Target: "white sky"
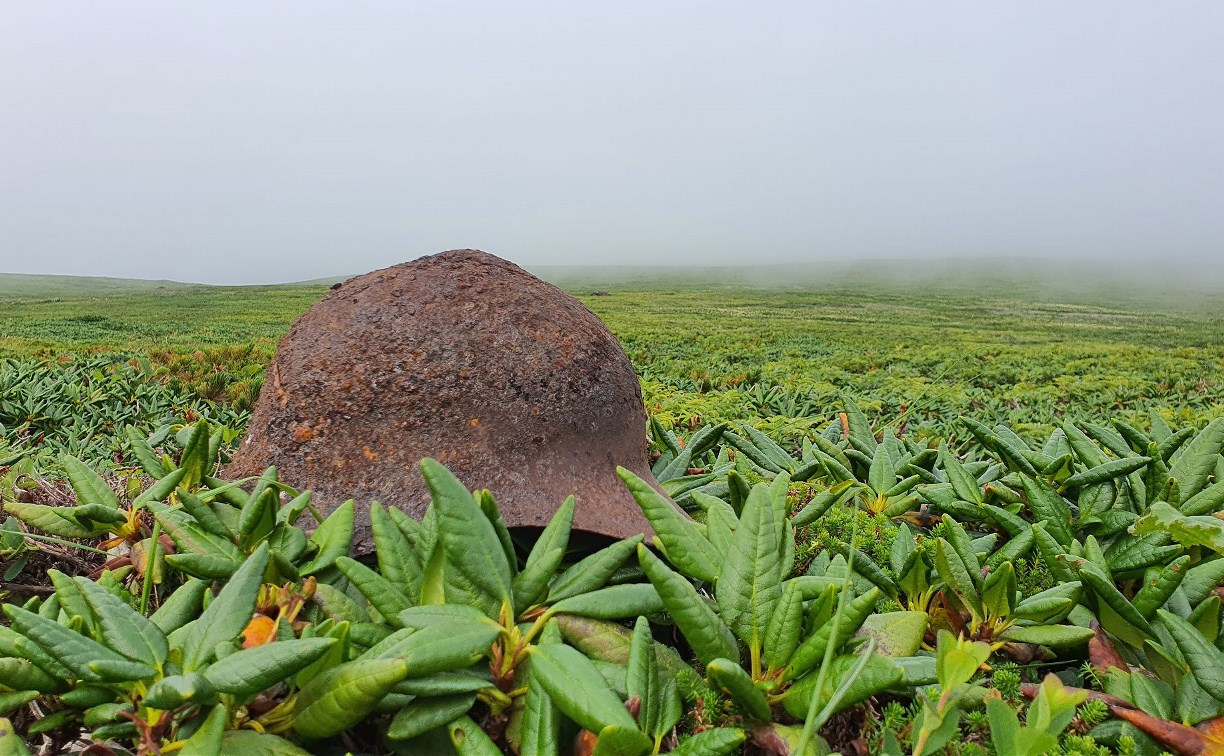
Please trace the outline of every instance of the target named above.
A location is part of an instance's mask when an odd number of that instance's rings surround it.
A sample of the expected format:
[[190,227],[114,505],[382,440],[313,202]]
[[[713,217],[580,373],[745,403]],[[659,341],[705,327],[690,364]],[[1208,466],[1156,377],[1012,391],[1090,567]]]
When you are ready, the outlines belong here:
[[1134,258],[1191,265],[1224,259],[1224,4],[1212,0],[1171,3],[1071,2],[523,2],[0,2],[0,271],[236,282],[279,281],[358,273],[453,247],[477,247],[524,264],[727,264],[838,259],[984,256]]

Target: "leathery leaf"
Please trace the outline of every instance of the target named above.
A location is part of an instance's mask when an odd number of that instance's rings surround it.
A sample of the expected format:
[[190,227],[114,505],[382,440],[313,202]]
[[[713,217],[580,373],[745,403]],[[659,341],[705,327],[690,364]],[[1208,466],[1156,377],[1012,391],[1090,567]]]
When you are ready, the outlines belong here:
[[650,753],[653,741],[635,728],[627,728],[616,725],[610,725],[599,732],[597,741],[591,756],[643,756]]
[[325,653],[337,640],[330,637],[316,637],[272,642],[234,653],[210,665],[203,674],[216,690],[241,697],[253,696],[303,669]]
[[560,710],[582,727],[593,732],[599,732],[609,725],[636,730],[636,724],[624,705],[609,687],[591,661],[579,651],[568,646],[553,644],[533,647],[530,652],[532,674],[536,677]]
[[197,620],[179,629],[182,634],[183,668],[185,673],[199,669],[209,662],[218,643],[233,640],[243,631],[251,618],[269,556],[268,545],[264,543],[245,561]]
[[83,598],[89,605],[97,619],[103,640],[111,647],[131,659],[153,666],[160,666],[165,660],[169,649],[165,634],[159,627],[101,586],[83,577],[73,578]]
[[714,728],[691,736],[679,744],[671,753],[675,756],[728,756],[739,752],[739,748],[746,739],[746,734],[742,730],[735,728]]
[[104,479],[82,461],[71,455],[64,455],[62,459],[62,466],[79,504],[100,504],[113,509],[118,509],[120,505],[119,499]]
[[1224,702],[1224,653],[1210,643],[1193,625],[1174,614],[1165,610],[1158,610],[1157,614],[1161,622],[1169,632],[1186,661],[1195,680],[1208,694],[1218,701]]
[[726,659],[715,659],[707,667],[706,672],[712,685],[722,689],[754,719],[760,721],[770,721],[772,717],[770,708],[762,691],[755,686],[751,677],[737,662]]
[[763,644],[765,630],[781,594],[782,560],[778,548],[778,525],[768,488],[762,484],[753,488],[746,502],[732,544],[732,551],[724,557],[716,589],[716,597],[722,618],[735,634],[750,648],[759,652]]
[[395,523],[391,516],[381,504],[373,503],[370,508],[370,521],[380,573],[404,594],[414,601],[419,599],[423,572],[421,557],[413,550],[407,538]]
[[[820,696],[818,710],[829,703],[840,690],[841,696],[834,708],[833,713],[843,710],[885,690],[899,682],[904,674],[903,668],[888,657],[873,653],[864,661],[862,654],[849,654],[838,656],[833,660]],[[807,715],[820,675],[810,674],[790,688],[781,700],[788,713],[802,718]]]
[[405,740],[419,736],[437,727],[446,726],[468,712],[474,704],[476,697],[474,692],[440,696],[417,698],[410,702],[396,714],[387,730],[386,737],[392,740]]
[[575,499],[571,495],[554,514],[534,545],[527,559],[523,570],[512,581],[515,613],[520,613],[541,601],[547,593],[550,580],[563,560],[568,547],[575,507]]
[[294,714],[293,728],[299,736],[310,740],[330,737],[344,731],[364,719],[390,690],[408,675],[407,663],[399,659],[373,659],[351,661],[321,672],[301,689]]
[[317,548],[316,554],[300,571],[302,575],[308,575],[333,565],[336,559],[347,554],[351,546],[356,503],[350,499],[331,512],[310,536],[310,540]]
[[585,558],[568,568],[551,583],[547,598],[547,602],[555,602],[603,587],[615,572],[635,553],[637,546],[643,539],[640,534],[631,538],[618,541]]
[[54,621],[11,604],[4,604],[3,609],[12,622],[12,628],[30,640],[37,638],[36,645],[73,673],[78,679],[88,681],[115,681],[134,680],[152,676],[155,670],[150,666],[132,661],[117,652]]
[[785,666],[797,647],[803,628],[803,597],[799,583],[788,581],[784,583],[780,599],[776,605],[765,634],[764,659],[770,669],[779,669]]
[[656,537],[674,567],[683,574],[704,582],[713,582],[719,575],[719,565],[722,557],[692,521],[647,483],[627,469],[618,467],[617,472],[628,488],[656,532]]
[[447,726],[447,733],[455,752],[461,756],[502,756],[502,752],[477,723],[467,716],[462,716]]
[[659,720],[662,699],[659,675],[659,667],[657,663],[653,639],[648,621],[643,617],[639,616],[636,621],[631,642],[626,686],[628,698],[639,698],[638,723],[645,733],[655,734]]
[[438,461],[428,458],[421,460],[421,469],[431,493],[438,520],[438,535],[445,555],[444,578],[447,601],[474,605],[491,618],[498,619],[503,606],[512,605],[510,567],[507,563],[499,536],[466,487]]
[[1180,505],[1202,490],[1215,468],[1216,460],[1224,449],[1224,417],[1212,421],[1190,441],[1180,454],[1170,470],[1170,476],[1179,483],[1180,501],[1171,503]]
[[657,613],[664,608],[658,592],[654,586],[649,583],[629,583],[607,587],[560,601],[553,605],[546,614],[549,616],[560,613],[577,614],[598,619],[617,619]]
[[697,592],[688,580],[668,568],[643,545],[639,544],[638,551],[639,563],[658,592],[663,604],[699,660],[705,665],[717,658],[738,658],[738,648],[731,630]]
[[944,538],[937,538],[935,552],[936,570],[945,584],[974,616],[979,619],[983,617],[983,608],[975,583],[960,556]]
[[368,650],[361,659],[399,659],[407,664],[407,677],[418,678],[438,673],[466,669],[489,653],[492,645],[501,631],[498,627],[483,623],[441,623],[415,630],[407,628],[396,632]]
[[400,588],[382,575],[363,564],[347,556],[340,556],[335,563],[336,567],[387,621],[394,626],[399,626],[399,613],[413,605],[412,601]]

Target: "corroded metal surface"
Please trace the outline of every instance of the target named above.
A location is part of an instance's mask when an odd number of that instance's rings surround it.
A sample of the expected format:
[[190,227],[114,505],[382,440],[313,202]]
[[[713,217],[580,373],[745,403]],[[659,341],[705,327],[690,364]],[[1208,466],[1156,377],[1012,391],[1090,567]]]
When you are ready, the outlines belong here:
[[[542,527],[567,495],[576,494],[575,529],[621,538],[649,530],[641,513],[614,471],[618,463],[651,481],[645,443],[645,417],[640,388],[630,362],[606,327],[577,300],[502,259],[474,250],[454,250],[363,275],[338,286],[297,321],[279,345],[251,420],[249,433],[225,473],[231,477],[255,475],[276,464],[285,483],[312,491],[326,510],[351,497],[363,505],[374,499],[420,518],[429,499],[417,463],[427,455],[444,462],[469,488],[488,488],[495,494],[509,527]],[[356,548],[370,550],[368,517],[360,506]]]

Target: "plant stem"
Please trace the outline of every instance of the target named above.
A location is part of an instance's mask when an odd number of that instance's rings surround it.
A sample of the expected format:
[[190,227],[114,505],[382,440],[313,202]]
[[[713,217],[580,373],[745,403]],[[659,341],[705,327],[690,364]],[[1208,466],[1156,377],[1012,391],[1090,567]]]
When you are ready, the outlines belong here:
[[140,611],[142,615],[146,614],[153,581],[154,566],[161,533],[161,522],[155,519],[150,538],[150,547],[145,556],[145,565],[140,603]]
[[[852,548],[847,550],[847,566],[846,575],[836,611],[831,619],[830,641],[826,647],[811,701],[809,705],[802,734],[799,743],[799,756],[804,756],[808,751],[811,740],[818,728],[817,721],[817,706],[823,693],[829,670],[839,639],[840,626],[847,602],[847,597],[851,592],[855,550]],[[858,517],[853,517],[849,544],[853,546],[858,528]]]
[[110,552],[56,537],[30,533],[22,533],[23,537],[35,540],[48,542],[58,545],[107,556],[113,556]]

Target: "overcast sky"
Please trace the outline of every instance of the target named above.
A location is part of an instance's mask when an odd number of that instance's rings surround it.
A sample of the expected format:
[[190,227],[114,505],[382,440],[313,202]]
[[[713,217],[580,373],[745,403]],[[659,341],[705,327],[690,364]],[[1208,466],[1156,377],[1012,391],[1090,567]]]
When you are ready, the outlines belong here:
[[1149,257],[1158,262],[1224,260],[1224,2],[793,2],[438,2],[0,2],[0,271],[121,276],[215,282],[264,282],[358,273],[453,247],[477,247],[524,264],[707,264],[913,257]]

